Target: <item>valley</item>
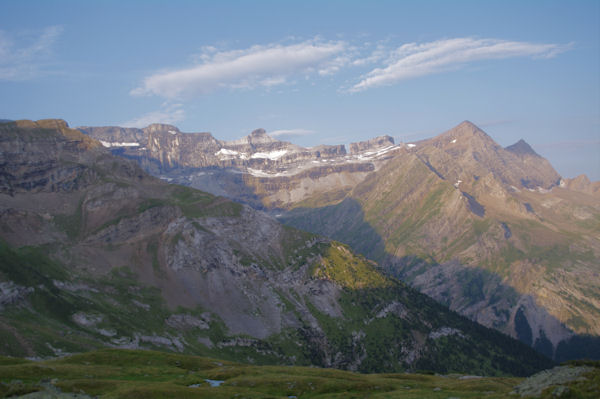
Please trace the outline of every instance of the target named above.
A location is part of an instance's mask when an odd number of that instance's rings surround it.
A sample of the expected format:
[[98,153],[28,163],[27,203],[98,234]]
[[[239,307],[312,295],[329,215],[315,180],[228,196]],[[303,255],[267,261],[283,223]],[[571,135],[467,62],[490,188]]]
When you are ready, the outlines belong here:
[[[287,224],[344,242],[357,252],[378,263],[387,274],[397,277],[461,314],[519,339],[551,357],[560,360],[581,356],[576,349],[585,344],[588,356],[599,357],[600,295],[597,288],[600,245],[600,184],[591,182],[584,176],[573,179],[563,178],[523,140],[504,149],[476,125],[466,122],[434,138],[413,143],[395,143],[389,135],[350,145],[348,153],[344,146],[322,146],[308,149],[270,138],[264,130],[257,130],[245,138],[232,142],[222,142],[205,133],[183,134],[171,125],[152,125],[145,129],[105,128],[80,128],[83,132],[102,141],[116,154],[135,160],[147,171],[166,180],[194,187],[239,201],[268,212]],[[191,142],[184,146],[178,142],[184,139]]]

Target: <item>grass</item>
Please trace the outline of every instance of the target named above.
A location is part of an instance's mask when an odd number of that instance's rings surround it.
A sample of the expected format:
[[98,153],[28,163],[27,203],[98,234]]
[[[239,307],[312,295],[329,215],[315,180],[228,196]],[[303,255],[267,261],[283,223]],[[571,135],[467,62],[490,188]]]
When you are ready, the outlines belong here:
[[316,278],[325,279],[333,281],[345,288],[358,289],[391,286],[390,281],[379,272],[364,257],[358,256],[353,254],[347,245],[335,242],[332,242],[328,247],[323,250],[321,259],[312,266],[312,275]]
[[68,238],[72,240],[77,238],[81,232],[82,228],[83,216],[83,212],[82,208],[83,204],[83,198],[79,202],[75,212],[72,214],[63,214],[55,215],[54,220],[55,224],[67,234]]
[[[503,398],[522,380],[518,378],[492,378],[460,379],[460,375],[388,374],[361,374],[331,369],[296,367],[255,366],[208,358],[150,351],[105,349],[67,357],[36,362],[0,357],[0,398],[44,389],[42,380],[65,392],[83,393],[104,398],[275,398],[421,398],[446,398],[450,397],[471,398]],[[220,387],[211,387],[206,379],[224,381]]]

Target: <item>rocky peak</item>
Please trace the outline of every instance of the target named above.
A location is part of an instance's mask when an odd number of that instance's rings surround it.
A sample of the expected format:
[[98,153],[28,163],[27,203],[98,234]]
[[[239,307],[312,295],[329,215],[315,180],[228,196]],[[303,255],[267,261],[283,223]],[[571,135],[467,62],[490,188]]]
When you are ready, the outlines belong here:
[[252,137],[258,137],[267,136],[266,130],[262,128],[260,128],[252,131],[250,135]]
[[257,144],[261,144],[278,142],[278,140],[272,138],[268,135],[264,129],[260,128],[253,131],[252,132],[247,138],[248,138],[248,142],[255,145]]
[[539,156],[533,149],[529,144],[522,139],[521,139],[517,142],[509,146],[505,147],[506,150],[511,152],[517,155],[522,156],[530,155],[539,157]]
[[592,182],[584,173],[574,178],[561,178],[559,185],[560,187],[569,189],[569,190],[582,192],[596,196],[600,195],[600,181]]
[[438,137],[450,136],[450,134],[453,138],[460,139],[483,139],[487,141],[493,141],[493,139],[489,136],[481,129],[470,121],[463,121],[463,122]]
[[353,154],[365,151],[371,150],[375,150],[395,145],[394,139],[390,135],[379,136],[369,140],[360,142],[350,143],[350,153]]

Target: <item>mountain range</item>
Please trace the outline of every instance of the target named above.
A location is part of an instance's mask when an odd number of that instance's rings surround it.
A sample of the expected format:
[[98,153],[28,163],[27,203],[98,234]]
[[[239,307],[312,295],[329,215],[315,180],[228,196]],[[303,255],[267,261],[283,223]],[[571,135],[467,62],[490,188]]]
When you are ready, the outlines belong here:
[[600,229],[600,182],[591,182],[583,175],[573,179],[563,178],[523,140],[504,148],[474,124],[466,121],[439,136],[418,142],[396,144],[389,135],[351,144],[348,151],[341,145],[306,148],[270,138],[262,128],[237,141],[219,141],[209,133],[182,133],[175,126],[154,124],[142,129],[111,127],[80,127],[80,131],[98,140],[114,154],[135,160],[144,170],[167,181],[193,187],[240,202],[270,213],[286,224],[345,243],[356,252],[377,263],[387,276],[399,278],[448,307],[480,323],[515,337],[555,360],[582,357],[600,357],[600,291],[599,287]]
[[[58,356],[102,347],[155,349],[211,356],[254,363],[310,365],[369,372],[425,370],[500,375],[526,375],[553,365],[549,359],[508,336],[467,319],[405,284],[374,262],[353,252],[349,245],[284,225],[265,212],[220,196],[163,181],[206,176],[233,176],[228,180],[210,183],[247,196],[254,205],[262,198],[250,185],[237,189],[234,183],[249,176],[259,185],[259,173],[286,174],[293,168],[301,178],[318,179],[314,168],[325,176],[330,171],[340,178],[345,175],[357,186],[395,159],[390,153],[407,150],[390,144],[387,137],[356,145],[349,155],[342,146],[290,151],[290,145],[273,140],[260,130],[245,139],[224,144],[205,134],[186,135],[167,125],[153,125],[143,130],[99,128],[115,137],[87,135],[60,120],[22,121],[0,123],[0,354],[33,357]],[[143,168],[163,176],[162,180],[148,174]],[[197,148],[210,148],[211,153],[199,153]],[[242,173],[236,167],[260,172]],[[186,162],[197,162],[189,171]]]

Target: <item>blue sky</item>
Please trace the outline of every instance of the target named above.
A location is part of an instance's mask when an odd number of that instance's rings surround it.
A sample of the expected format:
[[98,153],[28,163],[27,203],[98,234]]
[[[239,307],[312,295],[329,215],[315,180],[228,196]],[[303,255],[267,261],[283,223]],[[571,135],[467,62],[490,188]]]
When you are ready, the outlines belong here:
[[566,178],[585,173],[594,180],[600,180],[600,1],[141,1],[49,1],[1,0],[0,5],[0,118],[15,119],[63,118],[72,126],[128,125],[141,127],[153,122],[173,123],[183,131],[210,131],[218,139],[236,139],[261,126],[279,138],[305,146],[354,142],[386,133],[407,142],[437,135],[466,119],[476,123],[503,146],[524,138]]

